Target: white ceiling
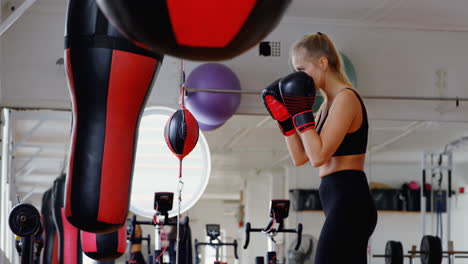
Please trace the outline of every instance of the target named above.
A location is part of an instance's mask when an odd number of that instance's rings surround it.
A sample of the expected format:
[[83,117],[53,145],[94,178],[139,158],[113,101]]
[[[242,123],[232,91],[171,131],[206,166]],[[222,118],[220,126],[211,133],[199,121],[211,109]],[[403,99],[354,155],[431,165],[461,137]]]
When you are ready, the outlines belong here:
[[297,17],[305,17],[315,19],[333,20],[337,23],[342,23],[346,22],[351,23],[378,24],[384,26],[403,26],[411,28],[466,30],[468,27],[468,22],[466,18],[468,14],[468,8],[465,0],[448,0],[444,1],[436,0],[332,0],[294,0],[287,14],[287,15]]
[[[374,86],[375,81],[383,77],[371,71],[381,61],[385,60],[391,63],[384,71],[405,81],[395,84],[398,92],[406,92],[410,95],[418,95],[418,91],[410,90],[415,83],[424,86],[434,85],[433,72],[436,67],[456,67],[450,64],[455,61],[454,65],[466,65],[466,58],[455,53],[445,60],[447,54],[434,54],[434,50],[446,44],[442,41],[434,44],[434,49],[423,49],[421,44],[449,36],[460,41],[467,41],[464,35],[441,35],[446,31],[468,31],[468,1],[461,0],[294,0],[284,19],[285,23],[302,23],[307,31],[320,29],[322,24],[335,30],[335,25],[340,26],[336,34],[358,69],[358,76],[364,83],[363,92],[374,95],[390,94],[395,88],[391,84],[384,87]],[[63,55],[63,34],[66,5],[66,0],[38,0],[1,38],[1,96],[3,105],[14,106],[56,108],[69,108],[69,99],[63,67],[54,63]],[[243,185],[243,177],[255,170],[268,168],[289,163],[284,141],[277,129],[276,124],[257,110],[250,112],[250,104],[258,105],[258,97],[245,95],[239,112],[257,115],[236,115],[218,130],[205,133],[212,151],[213,171],[207,193],[215,196],[220,193],[236,195]],[[434,108],[429,102],[406,103],[399,102],[383,104],[377,101],[367,101],[372,119],[369,149],[371,162],[419,162],[423,150],[437,149],[452,140],[468,134],[468,125],[460,123],[424,122],[415,123],[403,112],[419,112],[422,120],[433,120],[435,115],[438,120],[467,119],[467,106],[463,105],[455,109],[450,104],[450,110],[457,118],[446,118],[441,111],[427,113]],[[14,154],[16,171],[20,168],[39,150],[32,170],[29,163],[16,177],[16,183],[22,193],[34,190],[41,193],[62,170],[70,127],[69,113],[48,113],[48,116],[39,113],[16,116],[14,140],[17,144],[43,117],[48,117]],[[252,61],[250,54],[228,62],[233,70],[242,78],[247,90],[254,91],[261,89],[265,79],[269,79],[288,70],[286,63],[270,58]],[[178,88],[180,81],[180,60],[167,57],[157,81],[158,89],[152,94],[149,103],[175,106],[178,98]],[[435,58],[436,62],[421,61],[424,73],[417,73],[416,77],[426,79],[423,83],[411,82],[415,75],[404,67],[394,67],[399,61],[413,53],[429,53],[428,59]],[[359,49],[359,35],[371,42],[385,42],[387,38],[397,38],[404,35],[402,39],[386,47],[385,51],[367,59],[363,56],[369,48]],[[449,72],[450,84],[467,93],[463,86],[466,71]],[[420,43],[404,42],[411,33],[401,33],[410,30],[416,30],[410,32],[433,31],[438,35],[416,35],[422,39]],[[11,7],[21,5],[21,0],[2,0],[3,18],[11,14]],[[292,42],[292,36],[278,32],[272,34],[273,40],[281,40],[288,44]],[[398,28],[404,30],[399,32],[375,31],[363,37],[368,28]],[[396,117],[409,121],[374,120],[383,118],[395,120],[395,115],[387,115],[398,108],[403,113]],[[437,90],[424,90],[424,96],[434,96]],[[188,72],[198,64],[188,64]],[[468,159],[461,154],[457,156],[461,161]],[[257,81],[252,78],[254,73],[260,76]],[[449,89],[447,94],[454,96],[454,90]],[[401,49],[410,44],[411,50]],[[456,49],[448,45],[447,50]],[[299,30],[294,37],[303,33]],[[400,57],[394,55],[400,51]],[[339,38],[339,33],[346,37]],[[458,43],[461,47],[467,44]],[[403,66],[410,62],[404,61]]]

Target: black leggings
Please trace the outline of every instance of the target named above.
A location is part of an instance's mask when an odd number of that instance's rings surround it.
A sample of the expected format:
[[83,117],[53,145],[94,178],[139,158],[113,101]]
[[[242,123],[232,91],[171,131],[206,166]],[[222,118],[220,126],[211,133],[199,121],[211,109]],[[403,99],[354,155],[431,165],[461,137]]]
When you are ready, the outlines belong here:
[[315,264],[363,264],[367,263],[367,251],[368,241],[374,230],[377,222],[377,212],[374,205],[365,173],[363,171],[351,170],[346,170],[333,173],[324,177],[321,181],[319,191],[322,205],[326,219],[319,238],[315,260]]

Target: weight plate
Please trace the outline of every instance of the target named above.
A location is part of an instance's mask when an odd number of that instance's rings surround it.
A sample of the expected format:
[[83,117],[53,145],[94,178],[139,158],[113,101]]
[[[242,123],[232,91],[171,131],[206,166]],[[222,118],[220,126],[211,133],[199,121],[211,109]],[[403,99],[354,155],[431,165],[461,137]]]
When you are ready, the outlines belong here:
[[41,219],[39,211],[31,204],[19,204],[12,209],[9,216],[9,226],[13,233],[21,237],[31,236],[35,234],[40,230],[41,226]]
[[385,263],[388,264],[403,264],[404,257],[403,252],[403,247],[400,241],[389,241],[386,243],[385,252]]
[[424,236],[421,242],[420,248],[421,250],[421,264],[441,264],[442,262],[442,244],[440,238],[439,238],[435,236]]

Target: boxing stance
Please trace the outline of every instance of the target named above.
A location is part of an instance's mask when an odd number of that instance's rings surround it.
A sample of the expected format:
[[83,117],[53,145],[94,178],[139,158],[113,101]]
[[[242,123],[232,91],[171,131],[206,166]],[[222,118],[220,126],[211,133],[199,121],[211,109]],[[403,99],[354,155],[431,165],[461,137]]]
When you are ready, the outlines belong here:
[[[263,91],[262,96],[265,105],[272,117],[276,120],[285,138],[287,146],[294,164],[298,167],[308,162],[314,167],[318,167],[321,180],[319,192],[326,219],[318,241],[315,264],[338,264],[347,263],[358,264],[367,263],[367,247],[369,238],[373,232],[377,221],[377,215],[364,171],[364,165],[368,133],[368,123],[366,109],[362,100],[350,83],[342,68],[342,61],[332,41],[324,33],[317,33],[306,37],[296,42],[291,51],[291,60],[296,72],[274,82]],[[326,100],[322,105],[317,119],[312,110],[318,88],[322,91]]]

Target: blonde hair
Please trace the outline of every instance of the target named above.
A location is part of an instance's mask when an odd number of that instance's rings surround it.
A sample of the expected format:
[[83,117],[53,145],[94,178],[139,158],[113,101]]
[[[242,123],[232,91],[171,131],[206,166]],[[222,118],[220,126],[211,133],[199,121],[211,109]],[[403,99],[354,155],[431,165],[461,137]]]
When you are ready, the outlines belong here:
[[313,59],[318,59],[321,57],[326,57],[328,60],[328,65],[331,71],[335,73],[340,81],[344,83],[351,88],[353,87],[352,83],[350,82],[346,73],[343,66],[343,62],[341,57],[333,42],[326,34],[318,32],[318,33],[306,36],[302,39],[296,42],[292,47],[291,51],[291,55],[297,54],[301,51],[305,51],[305,57]]

